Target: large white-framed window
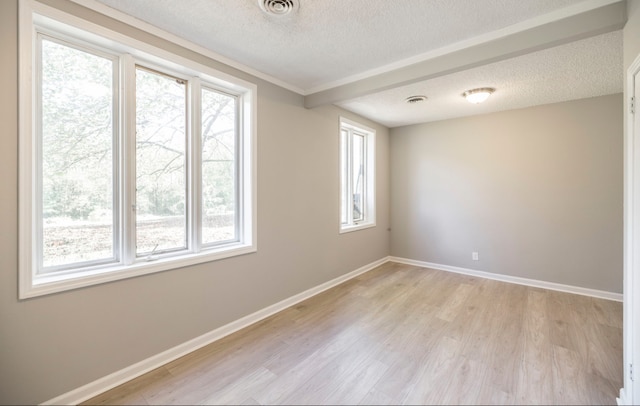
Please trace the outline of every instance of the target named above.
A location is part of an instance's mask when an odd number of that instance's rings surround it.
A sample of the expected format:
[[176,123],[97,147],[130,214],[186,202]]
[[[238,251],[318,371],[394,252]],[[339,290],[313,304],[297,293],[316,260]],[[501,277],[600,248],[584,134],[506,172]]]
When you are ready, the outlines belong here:
[[376,226],[375,199],[375,130],[345,118],[340,117],[340,170],[341,200],[340,205],[341,209],[340,232],[348,232]]
[[195,62],[87,22],[30,0],[22,0],[20,4],[20,28],[19,251],[20,297],[26,298],[215,260],[256,251],[256,86]]

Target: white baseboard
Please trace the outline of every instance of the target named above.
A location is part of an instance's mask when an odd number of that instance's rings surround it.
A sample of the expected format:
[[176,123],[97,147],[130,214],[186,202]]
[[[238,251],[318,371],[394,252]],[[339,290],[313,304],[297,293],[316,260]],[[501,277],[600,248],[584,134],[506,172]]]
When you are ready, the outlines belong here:
[[[296,304],[379,266],[387,262],[394,262],[434,269],[518,284],[566,292],[622,302],[622,294],[572,286],[549,282],[504,275],[397,257],[386,257],[348,273],[253,313],[151,357],[42,403],[44,405],[76,405],[113,388],[218,340],[243,328],[255,323]],[[621,391],[618,404],[622,405],[626,404],[623,391]]]
[[621,302],[623,301],[623,295],[619,293],[610,292],[568,285],[513,276],[480,271],[464,268],[445,265],[396,257],[389,257],[389,261],[439,270],[479,277],[511,283],[535,287],[581,295]]
[[624,388],[621,388],[620,391],[620,396],[617,398],[616,399],[617,405],[620,406],[628,405],[631,404],[627,401],[626,396],[626,392]]
[[132,365],[47,401],[42,405],[76,405],[102,393],[194,351],[220,339],[241,329],[257,322],[348,280],[373,269],[389,261],[388,256],[334,279],[295,295],[221,327]]

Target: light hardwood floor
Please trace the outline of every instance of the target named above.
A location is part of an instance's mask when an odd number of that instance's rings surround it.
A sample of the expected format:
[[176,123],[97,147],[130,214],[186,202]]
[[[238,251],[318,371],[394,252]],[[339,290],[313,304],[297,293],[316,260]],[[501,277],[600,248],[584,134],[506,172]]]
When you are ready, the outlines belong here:
[[394,263],[388,263],[90,400],[87,404],[614,404],[622,384],[622,303],[500,282]]

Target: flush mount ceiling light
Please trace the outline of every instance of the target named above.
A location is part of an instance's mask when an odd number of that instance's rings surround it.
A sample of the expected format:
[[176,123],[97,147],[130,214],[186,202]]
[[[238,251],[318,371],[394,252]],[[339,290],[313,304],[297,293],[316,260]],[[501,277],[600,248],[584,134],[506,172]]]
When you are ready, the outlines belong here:
[[488,99],[488,97],[496,90],[493,88],[479,88],[466,91],[461,95],[464,97],[471,103],[477,104],[483,102]]
[[259,6],[266,14],[278,16],[282,16],[287,15],[299,8],[298,0],[258,0]]
[[423,102],[427,100],[427,97],[423,95],[416,95],[408,97],[405,100],[406,103],[411,104],[415,104]]

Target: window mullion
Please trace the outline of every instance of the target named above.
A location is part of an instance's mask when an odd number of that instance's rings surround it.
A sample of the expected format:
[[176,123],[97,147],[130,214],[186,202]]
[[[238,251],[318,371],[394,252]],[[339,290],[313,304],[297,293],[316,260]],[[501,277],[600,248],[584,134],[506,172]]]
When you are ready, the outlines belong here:
[[34,109],[35,118],[32,122],[35,138],[31,138],[34,145],[34,153],[32,157],[36,163],[29,168],[36,173],[32,186],[33,200],[33,226],[32,230],[35,234],[36,254],[32,257],[33,265],[32,277],[35,277],[43,269],[43,223],[42,218],[43,214],[43,186],[42,143],[42,85],[43,81],[42,74],[42,36],[36,33],[34,48],[37,55],[35,59],[36,67],[34,80],[36,84],[35,92],[31,96],[35,98]]
[[353,180],[353,134],[351,129],[347,129],[347,136],[348,140],[347,145],[347,173],[348,171],[347,186],[348,184],[347,191],[348,200],[347,209],[347,225],[353,225],[353,187],[354,189]]
[[234,156],[236,157],[234,177],[235,188],[234,192],[235,196],[235,235],[238,240],[244,240],[246,234],[244,230],[244,212],[245,208],[244,201],[244,167],[245,157],[243,157],[242,152],[244,149],[244,139],[246,138],[241,135],[243,131],[243,113],[241,107],[242,99],[236,96],[235,107],[235,124],[236,128],[234,136],[235,138],[235,147]]
[[130,54],[124,54],[121,59],[121,107],[122,127],[120,133],[120,185],[121,203],[120,210],[122,222],[121,235],[121,253],[123,263],[127,265],[134,263],[136,258],[136,169],[135,165],[136,151],[136,83],[135,60]]
[[363,186],[362,191],[362,203],[361,207],[362,215],[362,221],[364,222],[368,217],[368,212],[367,214],[368,206],[367,202],[368,196],[368,189],[367,185],[368,177],[368,155],[367,153],[368,139],[366,135],[363,135],[363,141],[361,155],[362,153],[362,169],[358,168],[362,173],[362,179],[361,181]]
[[187,246],[192,252],[196,253],[200,252],[202,245],[202,152],[201,144],[202,124],[202,99],[201,82],[199,78],[195,77],[190,82],[190,101],[189,106],[190,112],[189,116],[187,149],[188,163],[188,187],[187,200],[189,205],[188,224],[189,233]]
[[113,243],[115,258],[118,262],[123,263],[125,253],[122,242],[123,242],[124,224],[122,211],[123,179],[124,169],[121,164],[123,155],[123,129],[121,124],[123,115],[122,107],[123,87],[122,89],[123,76],[121,72],[122,68],[122,57],[119,57],[113,61],[113,101],[112,110],[113,114],[112,121],[113,130],[112,139],[112,169],[113,173],[112,178],[113,200]]

